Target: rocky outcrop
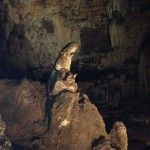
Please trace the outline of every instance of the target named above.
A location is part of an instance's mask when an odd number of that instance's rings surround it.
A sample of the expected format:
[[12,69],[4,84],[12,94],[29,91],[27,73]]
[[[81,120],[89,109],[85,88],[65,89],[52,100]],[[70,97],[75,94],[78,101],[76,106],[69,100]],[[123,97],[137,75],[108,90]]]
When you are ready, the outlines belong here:
[[2,119],[1,114],[0,117],[0,150],[12,150],[12,147],[10,146],[12,146],[10,141],[5,134],[6,126]]
[[108,136],[105,129],[105,124],[102,118],[99,114],[95,106],[91,103],[86,95],[81,95],[78,93],[66,92],[64,92],[54,100],[56,101],[53,106],[51,116],[51,122],[50,129],[45,136],[42,144],[48,146],[46,147],[42,147],[39,149],[49,149],[49,147],[55,150],[56,149],[64,150],[65,149],[72,150],[70,149],[76,150],[81,149],[85,150],[90,149],[92,145],[91,145],[94,140],[100,137],[104,137],[107,140]]
[[[50,77],[49,85],[48,86],[53,88],[48,90],[48,94],[49,96],[46,102],[47,105],[52,105],[51,107],[46,105],[46,109],[48,120],[48,129],[45,135],[42,139],[42,143],[43,144],[39,145],[40,149],[50,149],[48,148],[55,149],[89,149],[91,145],[93,139],[95,139],[101,136],[108,137],[105,129],[105,125],[101,116],[99,117],[98,111],[90,103],[86,95],[81,95],[75,91],[77,91],[77,85],[75,81],[75,76],[70,71],[71,60],[76,51],[79,46],[75,43],[72,43],[62,50],[55,64],[54,68]],[[93,118],[93,113],[96,117],[97,116],[95,121]],[[88,127],[92,128],[87,132]],[[90,117],[92,121],[88,121]],[[54,84],[54,86],[51,85]]]
[[46,129],[47,128],[42,125],[42,119],[44,119],[44,114],[43,109],[44,111],[45,94],[44,90],[45,92],[44,86],[43,86],[38,82],[33,82],[29,81],[25,79],[18,83],[17,82],[13,80],[14,81],[8,80],[0,81],[1,91],[0,108],[0,112],[2,115],[7,126],[6,132],[9,136],[12,142],[18,144],[22,143],[20,144],[26,145],[26,143],[29,143],[29,139],[35,134],[40,134],[40,133],[45,131]]
[[101,116],[98,112],[95,106],[91,103],[86,95],[80,95],[79,93],[65,92],[64,92],[57,97],[52,109],[51,120],[51,124],[50,129],[44,137],[42,141],[42,145],[40,145],[40,149],[48,150],[50,148],[49,147],[55,150],[56,149],[65,150],[63,149],[73,150],[71,149],[76,150],[81,149],[86,150],[91,149],[96,150],[101,149],[114,150],[119,148],[121,150],[127,150],[127,137],[126,128],[123,123],[119,122],[116,122],[113,127],[112,131],[110,132],[110,136],[106,133],[105,124]]
[[[13,93],[7,92],[2,95],[1,106],[0,112],[3,116],[8,126],[7,133],[10,137],[13,143],[17,145],[22,145],[27,146],[31,148],[36,148],[41,150],[58,149],[62,150],[66,149],[71,150],[76,150],[81,149],[85,150],[92,149],[96,149],[97,146],[103,149],[113,149],[119,148],[123,150],[126,150],[127,146],[127,140],[126,129],[122,123],[116,123],[117,127],[114,125],[112,132],[108,135],[105,128],[105,124],[102,117],[99,113],[97,109],[89,100],[88,96],[77,92],[77,84],[75,81],[75,77],[70,71],[71,59],[78,46],[77,45],[70,48],[70,47],[61,52],[55,64],[54,69],[50,77],[49,86],[53,83],[53,80],[55,80],[52,90],[48,90],[46,95],[43,86],[37,82],[31,82],[25,79],[19,84],[13,84],[7,81],[3,82],[2,86],[9,89],[11,85]],[[65,69],[65,76],[62,77],[58,76],[53,76],[53,74],[59,72],[63,74]],[[46,113],[48,122],[47,124],[43,124],[44,117],[44,113]],[[6,89],[1,88],[2,93]],[[116,136],[118,138],[120,143],[116,140]],[[4,107],[8,110],[6,113]],[[70,62],[69,66],[66,62]],[[48,93],[48,97],[44,98]],[[66,61],[63,63],[64,59]]]
[[[51,110],[51,122],[49,130],[47,133],[42,135],[47,129],[47,124],[43,124],[44,114],[45,96],[45,92],[44,87],[37,82],[29,81],[26,79],[19,84],[12,82],[5,81],[1,82],[1,87],[3,84],[3,89],[1,89],[3,100],[1,98],[0,105],[0,111],[7,125],[7,129],[6,132],[15,146],[20,145],[25,146],[29,149],[38,148],[42,150],[46,150],[50,148],[57,149],[94,149],[98,147],[105,148],[113,149],[111,142],[112,132],[110,137],[107,133],[105,128],[105,124],[102,117],[99,113],[96,107],[90,102],[88,96],[84,95],[75,92],[65,91],[61,91],[56,97],[52,108]],[[8,87],[7,90],[11,87],[13,93],[6,91],[6,87]],[[118,135],[118,132],[113,130],[113,134]]]

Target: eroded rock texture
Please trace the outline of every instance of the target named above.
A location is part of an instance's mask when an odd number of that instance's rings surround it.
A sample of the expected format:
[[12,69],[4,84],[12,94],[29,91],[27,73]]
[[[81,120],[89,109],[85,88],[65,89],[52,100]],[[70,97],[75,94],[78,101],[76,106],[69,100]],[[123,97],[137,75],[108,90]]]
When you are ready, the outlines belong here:
[[[44,145],[48,146],[48,147],[44,149],[48,149],[50,147],[53,149],[61,149],[59,150],[68,149],[68,150],[75,149],[73,150],[82,149],[90,149],[91,147],[91,143],[96,139],[101,136],[102,136],[107,139],[107,135],[104,122],[102,118],[99,114],[95,106],[91,104],[91,103],[86,95],[80,96],[79,93],[64,92],[57,97],[52,109],[51,119],[52,119],[49,132],[48,132],[44,138],[43,143]],[[45,148],[40,148],[43,149]]]
[[[24,76],[29,76],[34,79],[38,79],[47,81],[46,74],[50,72],[60,51],[60,49],[70,42],[78,42],[82,46],[77,55],[71,68],[74,72],[78,73],[76,80],[78,81],[79,91],[89,96],[90,100],[97,106],[99,111],[109,126],[111,126],[114,120],[120,120],[128,124],[128,134],[131,138],[141,140],[145,143],[149,143],[150,132],[149,124],[150,120],[149,95],[150,87],[149,42],[150,36],[149,5],[150,5],[148,0],[119,0],[46,0],[29,0],[25,1],[21,0],[4,0],[0,2],[0,77],[2,78]],[[121,24],[125,29],[126,42],[123,43],[124,47],[113,49],[110,42],[110,34],[108,28],[112,13],[116,8],[107,4],[110,2],[115,2],[115,6],[117,6],[117,10],[121,13],[124,20],[113,25]],[[7,84],[0,83],[2,87],[1,98],[1,108],[6,108],[16,96],[12,80]],[[128,9],[125,4],[120,7],[119,8],[119,2],[128,2]],[[9,113],[14,112],[13,108],[15,104],[11,104]],[[61,83],[66,84],[65,82],[59,81],[57,86]],[[22,111],[22,106],[19,110],[20,114]],[[27,97],[32,97],[31,92]],[[19,99],[17,103],[23,103]],[[114,35],[120,35],[118,32]],[[18,86],[18,82],[14,87]],[[3,88],[6,89],[3,93]]]
[[0,117],[0,150],[12,150],[11,143],[10,141],[5,134],[6,126],[2,119],[1,114]]
[[[73,46],[68,47],[62,50],[56,62],[48,83],[49,85],[53,83],[52,89],[47,91],[49,94],[45,94],[44,88],[40,83],[36,82],[31,82],[25,79],[20,83],[16,83],[12,81],[7,80],[1,81],[2,98],[0,102],[0,112],[5,119],[8,127],[7,129],[7,133],[10,137],[14,145],[20,145],[25,146],[31,149],[47,150],[51,149],[56,150],[66,150],[64,149],[73,150],[77,150],[81,149],[86,150],[95,149],[99,147],[103,149],[117,149],[118,147],[123,150],[127,150],[127,140],[126,129],[122,122],[116,123],[113,128],[109,136],[106,131],[104,122],[102,117],[99,113],[97,109],[89,100],[87,95],[81,94],[77,92],[77,84],[75,81],[75,77],[70,71],[71,59],[78,47],[78,45],[73,43]],[[48,120],[47,125],[43,123],[44,118],[44,114],[46,115]],[[61,74],[65,73],[65,77],[57,76],[58,70]],[[12,92],[10,91],[5,92],[5,89],[12,89]],[[122,132],[121,126],[125,130]],[[8,111],[5,112],[6,106]],[[64,59],[66,61],[63,63]],[[52,74],[56,74],[55,76]]]
[[[79,93],[67,91],[61,92],[56,96],[55,101],[51,110],[51,122],[49,130],[45,133],[48,125],[43,123],[44,115],[44,106],[45,102],[44,89],[40,83],[36,82],[30,82],[26,79],[17,85],[12,81],[3,81],[3,85],[6,85],[1,90],[3,93],[3,100],[0,101],[0,111],[7,125],[7,129],[6,132],[15,146],[19,145],[26,146],[28,150],[34,148],[42,150],[54,149],[59,149],[63,150],[65,149],[76,150],[81,149],[85,150],[90,149],[94,149],[98,146],[104,149],[114,149],[110,141],[114,139],[111,131],[111,137],[106,133],[105,124],[103,120],[96,107],[91,103],[86,95],[80,95]],[[7,86],[12,88],[13,93],[9,92],[4,93]],[[114,136],[118,136],[120,140],[122,138],[118,134],[118,132],[113,130]]]
[[[50,70],[49,66],[53,65],[60,51],[60,49],[66,45],[66,43],[73,42],[81,43],[81,53],[85,56],[93,53],[100,56],[102,60],[99,64],[100,66],[110,67],[118,64],[119,61],[120,65],[123,61],[131,56],[136,56],[147,32],[149,32],[149,22],[148,20],[149,16],[148,1],[137,1],[133,0],[128,2],[128,5],[124,5],[128,0],[121,0],[121,5],[118,0],[114,1],[117,10],[123,17],[125,21],[125,31],[126,43],[122,43],[126,46],[122,47],[120,52],[109,53],[100,55],[100,53],[107,52],[111,50],[108,26],[110,19],[107,7],[109,1],[103,0],[94,0],[90,1],[84,0],[67,1],[63,0],[43,0],[45,1],[37,0],[20,1],[2,0],[0,8],[1,11],[0,16],[0,20],[1,46],[2,62],[5,66],[5,69],[10,71],[13,66],[13,71],[24,72],[34,75],[35,78],[41,78],[44,73]],[[109,11],[112,12],[116,9],[109,6]],[[117,24],[121,24],[120,19]],[[108,64],[104,61],[109,60]],[[120,31],[116,31],[116,36],[118,33]],[[118,58],[114,60],[115,55]],[[4,59],[8,63],[5,64]]]
[[128,149],[128,145],[127,140],[128,142],[127,132],[126,128],[122,122],[115,122],[112,129],[110,133],[111,140],[111,144],[113,147],[118,148],[122,150],[126,150]]
[[[51,65],[53,65],[60,51],[60,49],[70,42],[81,42],[80,37],[80,32],[83,28],[87,27],[95,28],[98,26],[103,26],[106,22],[107,18],[104,18],[105,12],[104,2],[95,0],[93,1],[60,1],[58,0],[54,1],[48,0],[44,1],[38,0],[18,1],[4,0],[1,4],[1,19],[0,17],[1,25],[1,39],[3,40],[1,43],[1,48],[6,55],[6,59],[9,63],[9,65],[13,67],[17,70],[18,69],[23,72],[27,71],[25,70],[31,71],[36,70],[38,73],[47,71]],[[10,70],[10,68],[7,69]]]
[[8,80],[1,80],[1,93],[0,106],[0,112],[2,115],[7,126],[6,132],[9,136],[12,141],[13,142],[19,144],[20,142],[25,145],[34,134],[38,134],[45,131],[46,127],[42,126],[41,124],[42,120],[44,117],[44,111],[43,113],[44,107],[44,103],[45,99],[44,88],[40,83],[32,82],[31,82],[26,79],[21,82],[22,83],[12,80],[14,81]]

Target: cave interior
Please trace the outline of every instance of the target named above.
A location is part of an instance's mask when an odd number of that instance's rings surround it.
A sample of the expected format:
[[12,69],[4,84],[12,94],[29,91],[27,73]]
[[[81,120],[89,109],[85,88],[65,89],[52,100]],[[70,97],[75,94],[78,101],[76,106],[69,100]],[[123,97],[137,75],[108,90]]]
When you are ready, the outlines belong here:
[[[125,125],[127,129],[128,141],[128,150],[146,150],[150,149],[150,58],[150,0],[60,0],[29,0],[25,1],[21,0],[1,0],[0,3],[0,112],[6,123],[9,116],[4,112],[8,110],[11,114],[13,108],[9,109],[9,102],[3,105],[3,91],[12,93],[12,88],[14,84],[20,84],[23,79],[35,82],[35,86],[44,85],[48,82],[49,77],[61,49],[70,42],[77,42],[80,46],[72,61],[71,70],[73,74],[77,73],[76,81],[78,85],[78,92],[88,95],[91,102],[95,105],[102,116],[106,125],[107,132],[109,133],[115,121],[122,121]],[[15,150],[21,149],[22,150],[27,148],[17,146],[18,142],[13,144]],[[14,109],[17,109],[18,105],[13,104]],[[4,86],[5,81],[9,81],[8,85]],[[10,133],[11,127],[6,132]]]

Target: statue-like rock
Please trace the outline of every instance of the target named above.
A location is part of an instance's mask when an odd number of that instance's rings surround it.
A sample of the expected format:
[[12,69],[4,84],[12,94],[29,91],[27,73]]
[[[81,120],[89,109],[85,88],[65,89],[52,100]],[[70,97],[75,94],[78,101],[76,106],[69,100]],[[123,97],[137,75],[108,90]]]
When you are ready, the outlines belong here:
[[[70,71],[71,60],[79,45],[75,43],[71,43],[63,49],[58,57],[54,67],[48,83],[47,94],[46,93],[43,85],[37,82],[31,82],[25,79],[20,83],[16,84],[12,84],[12,82],[4,82],[0,85],[4,87],[0,89],[2,94],[0,96],[0,112],[3,116],[8,127],[7,133],[11,138],[12,142],[18,145],[22,145],[27,146],[32,149],[47,150],[92,150],[96,150],[99,146],[99,149],[104,149],[110,150],[118,148],[118,144],[114,142],[115,137],[112,135],[117,135],[122,141],[122,133],[120,137],[120,132],[122,128],[114,128],[110,134],[110,136],[106,133],[105,124],[102,117],[99,113],[97,109],[89,100],[88,96],[77,92],[77,84],[75,80],[76,75],[73,75]],[[44,116],[44,112],[47,119],[47,124],[43,124]],[[126,148],[127,145],[126,140],[124,143]],[[125,137],[127,137],[125,131]],[[113,148],[114,144],[116,147]]]

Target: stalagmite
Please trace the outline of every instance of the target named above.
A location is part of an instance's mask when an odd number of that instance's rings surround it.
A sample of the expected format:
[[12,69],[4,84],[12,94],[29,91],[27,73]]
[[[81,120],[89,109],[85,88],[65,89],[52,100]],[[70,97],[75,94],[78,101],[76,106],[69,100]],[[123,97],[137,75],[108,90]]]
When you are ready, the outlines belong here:
[[125,126],[122,122],[116,121],[118,122],[115,122],[112,129],[110,133],[111,140],[111,144],[117,149],[123,150],[127,150],[128,148],[128,143],[127,130]]

